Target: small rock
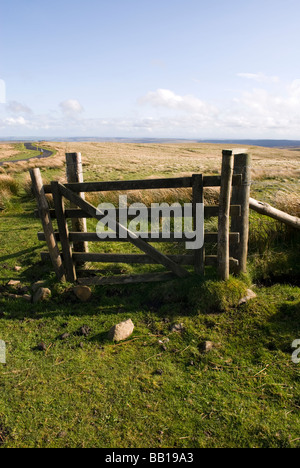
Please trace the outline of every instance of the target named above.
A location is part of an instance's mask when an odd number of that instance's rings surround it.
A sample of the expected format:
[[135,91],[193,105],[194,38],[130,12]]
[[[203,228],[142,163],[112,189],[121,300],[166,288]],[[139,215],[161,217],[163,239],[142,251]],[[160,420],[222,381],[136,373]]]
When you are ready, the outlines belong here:
[[15,288],[20,287],[21,282],[17,280],[11,280],[7,283],[7,287],[8,286]]
[[85,325],[83,326],[79,329],[79,330],[78,334],[82,336],[86,336],[85,337],[89,335],[91,331],[91,328],[86,325]]
[[33,283],[31,287],[31,288],[34,293],[39,289],[45,286],[45,281],[38,281],[34,283]]
[[248,289],[247,288],[246,296],[241,299],[240,300],[238,304],[239,305],[240,305],[244,304],[253,299],[257,297],[256,292],[255,294],[252,290]]
[[21,271],[22,267],[18,266],[15,266],[14,269],[14,271],[18,272]]
[[28,302],[31,302],[32,300],[32,296],[28,294],[26,294],[21,297]]
[[182,323],[178,323],[180,324],[175,324],[171,326],[170,331],[173,332],[182,332],[184,329],[184,324]]
[[87,286],[80,286],[80,285],[73,288],[73,291],[76,297],[83,302],[86,302],[90,300],[92,294],[91,289]]
[[31,298],[32,299],[30,295],[26,295],[12,294],[8,293],[4,296],[11,299],[17,299],[15,300],[22,299],[28,301],[26,302],[31,302]]
[[209,353],[215,346],[213,342],[209,341],[204,341],[206,342],[203,342],[200,346],[201,351],[205,353]]
[[70,337],[70,334],[69,333],[65,333],[61,335],[60,338],[61,340],[65,340]]
[[128,321],[124,321],[116,325],[111,328],[108,334],[108,339],[110,340],[117,341],[121,341],[127,339],[132,334],[134,329],[134,325],[131,319],[126,320]]
[[42,351],[46,351],[47,349],[47,348],[44,342],[42,342],[37,345],[37,350]]
[[51,293],[50,289],[46,288],[39,288],[35,293],[33,297],[33,303],[36,303],[41,302],[46,300],[51,297]]

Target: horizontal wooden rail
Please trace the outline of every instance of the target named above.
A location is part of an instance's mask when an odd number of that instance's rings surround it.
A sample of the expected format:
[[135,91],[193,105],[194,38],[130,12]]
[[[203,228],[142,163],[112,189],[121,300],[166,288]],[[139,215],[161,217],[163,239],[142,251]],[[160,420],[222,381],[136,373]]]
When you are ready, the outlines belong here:
[[249,204],[251,209],[263,215],[270,217],[283,223],[296,229],[300,230],[300,218],[288,214],[269,205],[269,204],[258,201],[250,197]]
[[[83,210],[77,209],[65,209],[65,217],[69,219],[78,218],[92,218],[92,216],[87,213]],[[205,218],[217,217],[219,213],[219,206],[204,206],[204,214]],[[230,212],[230,216],[241,216],[241,209],[240,205],[231,205]],[[116,209],[116,213],[117,221],[123,215],[124,217],[124,213],[129,211],[126,209]],[[50,212],[51,219],[56,219],[56,214],[54,209],[51,209]],[[40,213],[36,209],[34,213],[38,219]],[[135,215],[128,216],[128,220],[135,218]],[[106,212],[109,216],[112,214],[111,210],[107,210]],[[148,217],[149,221],[151,221],[151,214],[149,210]],[[150,210],[150,208],[147,209]]]
[[98,277],[82,278],[78,278],[77,282],[82,285],[91,286],[96,285],[100,286],[109,285],[114,285],[131,284],[153,282],[161,282],[173,280],[178,279],[174,274],[170,273],[152,273],[154,274],[132,275],[128,275],[108,277]]
[[[75,261],[86,262],[105,263],[144,264],[156,264],[151,257],[146,255],[132,254],[113,254],[91,253],[73,253],[73,258]],[[194,265],[194,255],[171,255],[167,257],[179,264],[184,265]],[[218,262],[218,259],[216,255],[205,255],[205,266],[217,266]],[[50,257],[48,252],[41,252],[41,257],[43,261],[47,261]],[[238,260],[230,257],[230,266],[234,267],[238,266]]]
[[[180,178],[150,179],[142,180],[121,181],[99,182],[90,182],[65,184],[65,187],[76,193],[80,193],[114,191],[147,190],[148,189],[161,189],[184,188],[192,188],[193,184],[193,177],[182,177]],[[203,187],[221,187],[221,176],[203,176]],[[240,185],[242,180],[242,175],[234,175],[232,182],[233,185]],[[44,188],[46,194],[52,194],[51,185],[45,185]]]
[[[129,242],[129,239],[120,239],[116,238],[108,239],[102,239],[98,237],[97,233],[87,233],[69,232],[69,240],[72,242],[78,242],[82,241],[91,242]],[[154,237],[147,233],[138,233],[138,235],[148,242],[155,243],[172,243],[176,242],[180,243],[187,242],[191,242],[196,239],[190,236],[182,235],[181,238],[176,237],[174,233],[170,234],[169,238],[163,238],[160,232],[158,238]],[[205,243],[218,243],[218,233],[210,232],[204,234]],[[235,244],[239,243],[239,233],[230,233],[230,243]],[[42,232],[38,232],[38,240],[45,241],[45,234]],[[58,232],[55,232],[55,237],[57,241],[60,241],[60,236]]]
[[[154,265],[159,263],[149,256],[144,254],[119,254],[85,253],[73,253],[73,260],[77,262],[84,262],[107,263],[113,263],[136,264],[145,264]],[[194,255],[166,255],[169,259],[180,265],[194,265]]]

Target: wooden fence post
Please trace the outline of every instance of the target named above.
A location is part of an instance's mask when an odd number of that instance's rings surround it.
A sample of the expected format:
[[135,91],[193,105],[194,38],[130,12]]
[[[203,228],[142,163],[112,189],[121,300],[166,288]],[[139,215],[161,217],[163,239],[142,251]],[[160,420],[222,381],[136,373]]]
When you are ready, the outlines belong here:
[[40,169],[36,168],[30,170],[30,175],[31,177],[33,190],[36,197],[38,208],[40,218],[42,223],[46,241],[49,251],[50,258],[54,268],[57,278],[61,281],[65,281],[65,274],[63,265],[62,261],[56,240],[51,219],[48,202],[45,195]]
[[[196,215],[197,217],[197,212],[196,208],[197,204],[203,204],[203,178],[202,174],[192,176],[193,182],[193,201],[192,199],[193,207],[193,213],[194,229],[195,231],[197,226],[197,222]],[[196,249],[194,254],[195,262],[194,269],[195,267],[195,273],[199,274],[204,275],[205,271],[205,253],[204,246],[200,249]],[[203,224],[203,239],[204,237],[204,222]]]
[[222,164],[221,183],[219,207],[218,232],[218,271],[219,275],[222,280],[227,280],[230,274],[229,265],[230,254],[229,249],[230,216],[230,206],[232,182],[234,158],[232,150],[223,150],[222,155]]
[[240,262],[236,269],[236,273],[245,273],[247,269],[248,243],[249,239],[249,204],[251,180],[251,156],[247,153],[236,153],[234,155],[234,174],[242,174],[242,185],[233,187],[232,194],[232,204],[241,205],[241,216],[233,216],[231,219],[231,231],[240,233],[240,241],[237,245],[232,245],[230,249],[232,256]]
[[53,197],[60,237],[65,268],[67,281],[73,283],[77,280],[75,266],[72,255],[72,251],[71,246],[69,240],[69,233],[67,223],[65,216],[65,212],[64,203],[58,182],[51,182],[51,185]]
[[[83,175],[82,164],[81,153],[66,153],[66,171],[67,179],[68,183],[83,183]],[[86,218],[80,219],[72,219],[72,231],[76,232],[80,232],[87,233],[87,227]],[[88,242],[83,241],[74,243],[74,251],[79,252],[88,253]],[[85,193],[80,193],[81,198],[85,199]]]

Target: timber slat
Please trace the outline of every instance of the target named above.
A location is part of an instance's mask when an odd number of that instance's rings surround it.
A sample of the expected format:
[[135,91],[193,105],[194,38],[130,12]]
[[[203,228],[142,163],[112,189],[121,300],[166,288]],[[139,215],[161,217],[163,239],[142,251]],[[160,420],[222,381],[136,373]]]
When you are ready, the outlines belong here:
[[[125,263],[150,264],[155,264],[152,259],[148,262],[149,257],[145,255],[125,254],[108,254],[78,253],[74,252],[73,255],[73,259],[83,260],[83,257],[85,262],[106,263]],[[175,260],[179,261],[184,265],[194,265],[194,257],[190,255],[180,255],[176,256],[174,255],[169,257]],[[205,266],[218,266],[218,259],[217,255],[205,255]],[[41,252],[41,258],[44,262],[50,260],[49,252]],[[236,267],[239,263],[237,259],[229,258],[230,267]],[[123,259],[123,262],[117,260],[115,256],[119,255],[119,260]],[[132,257],[136,261],[133,261],[129,258]],[[129,262],[125,261],[127,258]],[[90,271],[95,271],[93,270],[87,270]]]
[[[187,188],[191,188],[193,185],[193,177],[182,177],[180,178],[150,179],[142,180],[121,181],[99,182],[89,182],[65,184],[65,187],[76,193],[85,192],[83,193],[94,192],[138,190],[154,189]],[[221,176],[203,176],[203,187],[221,187]],[[232,181],[233,186],[241,184],[241,175],[234,175]],[[51,185],[45,185],[44,188],[46,194],[52,194]]]
[[[84,241],[91,242],[129,242],[129,239],[100,239],[96,233],[87,233],[69,232],[69,240],[72,242]],[[171,243],[175,242],[182,243],[195,240],[196,239],[183,235],[181,239],[175,237],[174,233],[171,234],[169,239],[163,239],[161,233],[160,234],[159,238],[155,238],[148,234],[142,233],[138,233],[139,236],[143,238],[146,242],[157,243]],[[205,233],[204,235],[205,243],[218,243],[218,233],[211,232],[213,233]],[[239,243],[239,233],[230,233],[230,243],[235,244]],[[38,241],[45,241],[45,234],[42,232],[38,232]],[[60,241],[60,236],[58,232],[54,232],[57,241]]]
[[156,273],[152,274],[137,275],[123,276],[104,277],[82,278],[78,278],[77,282],[82,285],[90,286],[97,285],[115,285],[130,284],[143,283],[160,282],[169,281],[177,279],[175,275],[171,273]]
[[[83,210],[77,209],[67,209],[66,207],[65,213],[65,217],[69,219],[78,218],[85,218],[89,219],[93,217],[87,213]],[[205,218],[217,217],[219,213],[219,206],[218,205],[214,206],[204,206],[204,214]],[[230,210],[230,216],[241,216],[241,205],[231,205]],[[125,214],[120,211],[129,211],[125,209],[116,209],[116,217],[118,221],[120,217]],[[56,219],[55,209],[49,209],[51,219]],[[108,215],[112,215],[114,213],[110,210],[105,211]],[[38,210],[35,210],[35,217],[39,217]],[[135,218],[135,215],[128,216],[128,220]],[[149,210],[148,217],[149,221],[151,221],[151,214]],[[150,208],[147,209],[150,210]]]

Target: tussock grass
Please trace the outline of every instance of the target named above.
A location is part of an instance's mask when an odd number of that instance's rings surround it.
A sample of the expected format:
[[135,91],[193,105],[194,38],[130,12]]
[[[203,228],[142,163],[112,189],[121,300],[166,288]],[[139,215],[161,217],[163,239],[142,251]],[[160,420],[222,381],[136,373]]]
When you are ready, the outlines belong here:
[[8,175],[4,174],[0,174],[0,206],[3,209],[10,200],[12,196],[17,195],[19,190],[19,186],[16,180],[12,177]]

